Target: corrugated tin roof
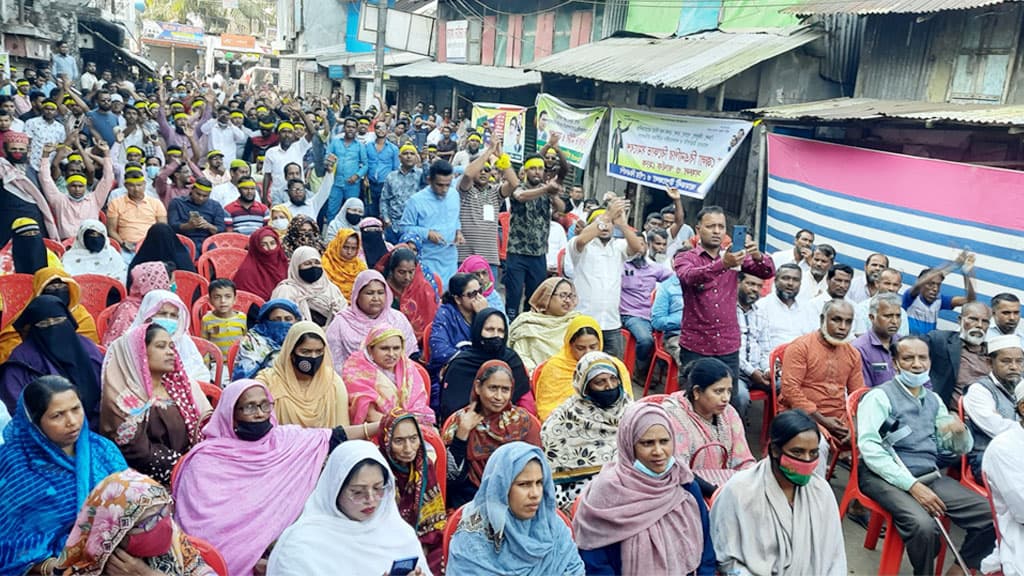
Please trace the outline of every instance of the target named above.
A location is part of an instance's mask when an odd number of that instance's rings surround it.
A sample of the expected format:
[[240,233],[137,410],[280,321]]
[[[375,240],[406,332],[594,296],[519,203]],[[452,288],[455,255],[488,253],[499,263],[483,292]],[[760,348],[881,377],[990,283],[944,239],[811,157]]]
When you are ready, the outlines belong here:
[[820,31],[802,28],[789,35],[765,33],[729,33],[718,31],[694,34],[677,38],[610,38],[557,53],[526,67],[531,70],[616,83],[634,83],[683,89],[707,90],[762,62],[797,48],[823,36]]
[[962,124],[1005,126],[1024,125],[1024,105],[1003,106],[999,105],[942,103],[914,101],[883,100],[864,98],[839,98],[829,100],[746,110],[749,114],[771,120],[802,120],[823,121],[874,120],[895,119],[944,122]]
[[862,15],[877,14],[889,14],[908,13],[912,14],[929,13],[952,10],[961,10],[1001,4],[1011,0],[806,0],[782,10],[780,12],[800,15],[841,13]]
[[[327,56],[320,56],[316,58],[318,65],[326,67],[332,65],[352,66],[358,64],[375,63],[375,55],[372,51],[366,53],[351,53],[339,55]],[[385,53],[384,60],[385,66],[402,66],[429,58],[423,55],[409,52],[395,50],[391,50]]]
[[390,77],[434,78],[445,77],[471,85],[496,88],[511,88],[541,83],[541,73],[515,68],[437,62],[425,60],[387,71]]

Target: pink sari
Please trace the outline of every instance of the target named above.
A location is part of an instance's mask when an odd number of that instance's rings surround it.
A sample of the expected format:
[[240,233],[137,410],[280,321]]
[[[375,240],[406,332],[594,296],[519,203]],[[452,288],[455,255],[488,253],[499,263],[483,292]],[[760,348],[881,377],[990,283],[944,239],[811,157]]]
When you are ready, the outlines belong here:
[[392,337],[400,337],[404,351],[405,335],[401,330],[384,325],[379,325],[370,330],[363,342],[362,349],[351,354],[343,365],[341,375],[348,391],[350,418],[352,425],[366,422],[371,405],[375,406],[377,412],[383,416],[398,408],[415,415],[420,422],[430,424],[435,423],[435,416],[430,408],[426,385],[420,372],[403,352],[392,374],[379,367],[370,357],[370,347]]

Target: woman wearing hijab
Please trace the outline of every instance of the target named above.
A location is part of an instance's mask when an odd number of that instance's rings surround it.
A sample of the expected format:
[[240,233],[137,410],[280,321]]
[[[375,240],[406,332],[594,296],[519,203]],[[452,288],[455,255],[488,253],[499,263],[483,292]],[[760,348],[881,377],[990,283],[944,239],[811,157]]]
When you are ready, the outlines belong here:
[[360,239],[357,229],[344,229],[329,243],[322,259],[325,274],[340,290],[347,299],[351,298],[354,281],[359,274],[367,269],[366,263],[360,255]]
[[102,400],[100,414],[100,431],[118,445],[130,466],[156,479],[165,485],[169,484],[172,468],[179,458],[198,442],[201,436],[201,425],[213,409],[197,383],[187,376],[169,332],[160,323],[152,322],[133,328],[110,346],[102,373]]
[[427,367],[432,379],[432,398],[435,404],[440,401],[440,378],[442,370],[461,348],[470,343],[472,338],[471,329],[473,320],[477,313],[487,307],[486,301],[480,293],[480,284],[473,275],[457,273],[448,281],[448,289],[442,297],[442,303],[437,312],[432,323],[429,341],[429,355]]
[[173,502],[170,492],[156,481],[134,470],[126,470],[109,476],[93,489],[79,513],[57,568],[76,575],[95,576],[112,573],[112,569],[121,574],[184,576],[216,576],[216,572],[203,560],[198,550],[172,518]]
[[675,460],[671,430],[671,419],[659,404],[637,402],[625,410],[617,437],[618,455],[584,489],[573,523],[577,544],[589,575],[639,575],[660,574],[714,576],[716,567],[714,549],[711,543],[707,508],[687,463]]
[[39,224],[32,218],[23,217],[15,220],[12,225],[11,248],[11,257],[13,261],[13,270],[7,270],[15,273],[34,274],[37,270],[47,267],[61,267],[61,260],[45,246]]
[[416,557],[416,566],[412,576],[428,576],[432,574],[415,530],[402,517],[396,503],[395,480],[378,448],[370,442],[355,440],[344,443],[332,452],[323,471],[298,520],[282,534],[272,550],[267,572],[267,576],[333,576],[340,573],[375,576],[388,573],[394,561]]
[[[544,363],[538,377],[535,390],[538,416],[542,421],[563,402],[574,395],[572,380],[579,359],[589,352],[602,350],[603,344],[602,332],[596,320],[589,316],[580,315],[569,322],[562,339],[563,344],[559,352]],[[632,387],[629,371],[619,359],[613,358],[621,379],[624,391],[632,399]]]
[[518,355],[506,346],[506,333],[507,323],[503,312],[492,308],[484,308],[474,317],[470,333],[471,346],[460,349],[444,370],[441,385],[438,419],[442,423],[453,413],[471,402],[473,384],[480,369],[487,361],[498,360],[509,366],[513,377],[512,403],[525,409],[531,414],[535,413],[535,405],[528,376]]
[[[45,294],[57,297],[68,309],[77,326],[76,332],[95,343],[99,343],[99,338],[94,320],[88,310],[80,304],[80,287],[73,277],[58,267],[48,267],[38,270],[33,276],[33,299]],[[22,343],[22,338],[15,326],[18,316],[14,317],[10,323],[0,331],[0,363],[7,360],[15,348]]]
[[420,257],[423,250],[423,240],[419,235],[414,232],[405,231],[400,237],[400,243],[405,245],[414,251],[419,259],[419,263],[424,277],[440,297],[444,290],[440,277],[432,271],[426,263]]
[[364,259],[364,260],[371,268],[384,257],[390,249],[384,238],[383,224],[379,219],[371,217],[365,217],[359,223],[358,228]]
[[82,221],[73,245],[64,255],[62,261],[63,268],[71,275],[88,274],[97,274],[107,276],[124,283],[127,275],[127,266],[121,254],[109,242],[106,228],[99,220],[87,219]]
[[477,574],[511,574],[537,576],[582,576],[587,573],[575,545],[569,528],[556,512],[552,475],[541,449],[522,442],[512,442],[498,448],[488,460],[479,489],[471,502],[464,508],[460,522],[450,542],[447,574],[454,576]]
[[404,339],[404,349],[407,356],[412,357],[420,352],[410,323],[401,313],[390,306],[393,296],[383,276],[375,270],[365,270],[357,276],[353,285],[351,305],[335,317],[326,331],[329,345],[334,358],[335,368],[340,373],[346,359],[360,349],[365,338],[373,328],[380,326],[395,328],[402,332]]
[[[813,473],[817,463],[820,432],[817,423],[802,410],[790,410],[780,414],[772,421],[769,432],[769,456],[753,467],[737,472],[721,490],[712,510],[712,536],[720,574],[811,574],[827,576],[844,575],[848,573],[841,521],[834,494],[828,482]],[[744,529],[756,525],[756,530]]]
[[350,425],[348,395],[343,381],[333,368],[331,351],[326,344],[326,337],[322,329],[314,323],[300,320],[291,327],[278,355],[271,365],[257,374],[256,380],[266,384],[275,399],[275,414],[280,424],[293,424],[309,428],[330,428]]
[[190,326],[191,316],[188,309],[176,294],[163,290],[154,290],[146,294],[142,301],[138,312],[132,323],[131,328],[142,326],[151,322],[157,323],[164,327],[171,335],[174,345],[189,378],[196,382],[212,382],[213,380],[208,367],[190,335]]
[[510,327],[509,346],[520,355],[527,370],[531,373],[538,366],[556,354],[559,350],[569,324],[581,314],[574,309],[578,298],[572,282],[566,278],[552,277],[541,283],[529,300],[530,310],[519,314],[512,322]]
[[382,417],[397,408],[414,414],[425,423],[433,424],[435,419],[434,413],[430,408],[427,387],[419,371],[405,354],[404,334],[400,330],[381,325],[374,328],[367,334],[362,350],[350,355],[343,365],[341,374],[349,395],[350,421],[355,424],[380,421]]
[[138,313],[143,297],[150,292],[158,290],[169,291],[172,285],[172,277],[168,270],[167,265],[162,262],[148,262],[139,265],[132,270],[130,287],[127,297],[119,303],[108,321],[106,331],[103,335],[102,344],[108,346],[130,328]]
[[264,304],[259,310],[255,324],[240,341],[231,379],[235,380],[254,377],[259,371],[272,364],[278,354],[290,328],[301,316],[297,306],[293,302],[283,299],[272,299]]
[[131,272],[139,265],[146,262],[172,262],[177,270],[196,272],[195,266],[188,250],[181,242],[171,226],[165,223],[157,223],[150,227],[142,243],[131,262],[128,271],[128,284],[126,288],[131,289]]
[[78,389],[88,421],[95,429],[99,423],[100,372],[104,357],[94,342],[76,333],[77,326],[72,316],[62,301],[54,296],[42,295],[33,299],[14,323],[16,329],[22,336],[22,342],[13,352],[7,362],[0,366],[0,395],[9,412],[13,414],[23,389],[39,377],[51,374],[58,374],[68,379]]
[[445,474],[444,470],[436,471],[436,465],[427,451],[427,446],[418,417],[399,408],[391,411],[381,420],[377,443],[395,478],[396,496],[399,512],[404,520],[416,530],[431,571],[438,574],[442,574],[442,536],[447,519],[444,499],[438,483],[437,473]]
[[301,214],[291,219],[285,235],[282,240],[282,245],[285,251],[286,256],[292,258],[295,251],[301,247],[306,246],[315,249],[318,255],[325,253],[325,245],[320,236],[319,228],[313,219]]
[[289,261],[282,248],[277,234],[272,228],[264,227],[254,232],[249,238],[247,254],[234,277],[234,281],[237,289],[249,292],[258,296],[264,301],[269,300],[274,290],[288,275]]
[[469,273],[474,275],[480,284],[482,296],[486,298],[488,307],[503,310],[505,309],[504,302],[500,294],[496,289],[496,283],[490,265],[482,256],[474,255],[466,258],[458,269],[458,273]]
[[432,323],[437,313],[439,301],[438,295],[424,277],[416,253],[403,245],[399,245],[391,252],[385,255],[377,262],[375,269],[383,274],[394,295],[391,307],[401,312],[409,321],[418,342],[422,348],[425,331]]
[[363,219],[365,211],[364,202],[355,196],[345,201],[334,219],[328,224],[324,235],[325,239],[328,243],[333,241],[342,230],[349,230],[356,231],[359,223]]
[[540,427],[535,417],[524,409],[512,404],[513,372],[509,365],[499,360],[488,360],[479,368],[472,381],[472,390],[469,404],[457,411],[445,421],[442,431],[442,438],[448,449],[447,499],[449,508],[457,508],[472,499],[480,484],[485,465],[493,452],[502,445],[515,441],[525,441],[536,446],[541,446]]
[[[176,518],[186,532],[201,536],[215,547],[224,557],[231,575],[250,576],[257,565],[265,566],[271,544],[299,517],[305,502],[315,485],[329,452],[350,437],[344,428],[308,428],[279,424],[274,413],[275,399],[266,386],[254,380],[243,379],[233,382],[224,389],[217,407],[204,430],[204,439],[182,458],[172,482],[172,489],[176,497]],[[354,427],[353,435],[361,433],[361,427]]]
[[3,488],[3,496],[0,500],[0,574],[51,574],[76,517],[90,490],[109,474],[126,469],[127,465],[116,445],[89,429],[77,390],[70,382],[59,376],[45,376],[32,381],[22,392],[10,423],[3,430],[4,444],[0,446],[0,484]]
[[[705,497],[710,497],[734,472],[754,466],[755,461],[747,443],[742,418],[730,404],[732,381],[730,370],[726,364],[716,358],[701,358],[684,367],[682,376],[688,383],[687,389],[672,394],[661,404],[672,418],[676,458],[691,464]],[[710,444],[722,445],[700,450]]]
[[618,428],[623,413],[632,400],[624,393],[619,369],[610,355],[596,351],[587,353],[579,361],[573,377],[573,387],[576,393],[556,408],[542,424],[541,436],[547,458],[553,469],[556,485],[555,502],[566,513],[570,512],[573,502],[583,489],[604,465],[612,461],[616,453]]
[[341,292],[324,274],[320,253],[315,248],[304,246],[295,250],[291,257],[287,278],[278,284],[271,294],[271,298],[289,300],[297,305],[302,319],[313,322],[322,327],[328,326],[338,314],[348,307],[347,301]]
[[273,205],[271,209],[269,226],[278,234],[279,239],[283,240],[288,230],[289,225],[292,219],[292,215],[287,205],[283,204]]

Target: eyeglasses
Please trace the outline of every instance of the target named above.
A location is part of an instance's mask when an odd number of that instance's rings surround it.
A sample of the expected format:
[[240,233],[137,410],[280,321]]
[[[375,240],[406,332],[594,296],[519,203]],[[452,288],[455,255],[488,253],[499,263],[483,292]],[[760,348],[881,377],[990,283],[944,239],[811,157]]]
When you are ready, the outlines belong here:
[[478,297],[481,293],[480,289],[468,292],[465,293],[460,297],[465,298],[474,299]]
[[350,500],[358,502],[367,502],[378,501],[382,499],[386,490],[386,486],[378,486],[380,487],[346,489],[343,494]]
[[561,292],[559,293],[554,293],[553,296],[561,299],[567,301],[571,301],[576,299],[577,295],[573,292]]
[[275,403],[272,401],[264,401],[260,403],[251,403],[245,404],[240,407],[240,411],[247,416],[254,416],[259,413],[270,414],[274,407]]
[[168,515],[170,511],[168,505],[164,505],[155,513],[144,519],[136,524],[131,531],[132,532],[137,534],[147,532],[153,529],[162,519]]

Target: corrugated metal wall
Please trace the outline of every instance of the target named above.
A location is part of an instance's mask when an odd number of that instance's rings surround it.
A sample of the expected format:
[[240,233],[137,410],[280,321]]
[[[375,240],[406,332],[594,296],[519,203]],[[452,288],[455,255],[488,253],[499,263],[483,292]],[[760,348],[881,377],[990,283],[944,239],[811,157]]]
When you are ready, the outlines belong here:
[[916,22],[917,15],[906,15],[869,16],[865,25],[863,46],[861,50],[855,96],[885,99],[925,100],[928,82],[934,62],[930,57],[933,36],[941,29],[945,17],[941,14],[921,22]]

